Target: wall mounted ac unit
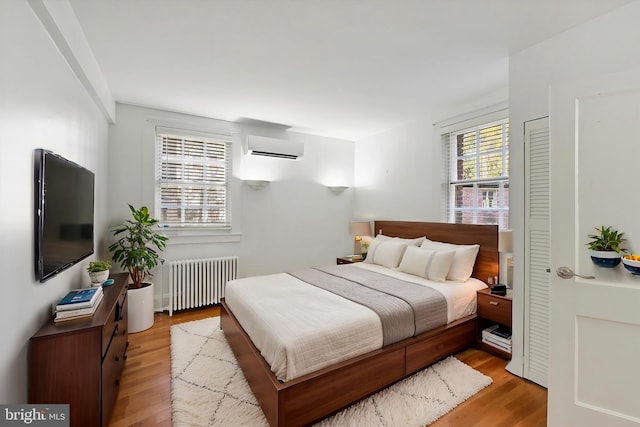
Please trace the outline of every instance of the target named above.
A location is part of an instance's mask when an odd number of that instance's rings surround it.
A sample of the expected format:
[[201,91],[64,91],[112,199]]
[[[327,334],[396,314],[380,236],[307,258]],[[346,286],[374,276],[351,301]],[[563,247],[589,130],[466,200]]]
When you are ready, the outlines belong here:
[[247,154],[292,159],[296,159],[304,154],[304,145],[300,142],[285,140],[261,136],[249,135],[247,138]]

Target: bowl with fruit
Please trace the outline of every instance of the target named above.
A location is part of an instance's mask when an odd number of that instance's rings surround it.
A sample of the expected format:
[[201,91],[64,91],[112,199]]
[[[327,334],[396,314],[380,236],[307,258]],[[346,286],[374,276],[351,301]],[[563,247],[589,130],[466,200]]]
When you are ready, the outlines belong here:
[[635,275],[640,275],[640,255],[636,254],[632,254],[628,255],[624,255],[622,258],[622,262],[625,268],[630,272]]

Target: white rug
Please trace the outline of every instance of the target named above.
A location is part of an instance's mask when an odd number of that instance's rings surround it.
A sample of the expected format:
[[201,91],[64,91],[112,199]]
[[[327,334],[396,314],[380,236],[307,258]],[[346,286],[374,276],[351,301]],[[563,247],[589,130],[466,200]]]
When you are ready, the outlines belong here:
[[[171,326],[171,391],[173,426],[269,426],[249,387],[219,326],[219,317],[206,319]],[[424,426],[433,422],[479,391],[492,383],[491,379],[453,357],[450,357],[322,421],[318,426]]]

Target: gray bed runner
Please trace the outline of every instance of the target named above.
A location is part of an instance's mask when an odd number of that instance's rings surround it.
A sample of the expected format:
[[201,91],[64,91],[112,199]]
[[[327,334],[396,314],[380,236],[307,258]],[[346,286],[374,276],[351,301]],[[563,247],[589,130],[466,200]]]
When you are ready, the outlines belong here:
[[302,270],[288,273],[305,282],[326,290],[369,308],[380,317],[383,330],[383,345],[388,345],[445,324],[447,320],[447,302],[443,295],[434,289],[405,281],[379,273],[348,265],[341,265]]

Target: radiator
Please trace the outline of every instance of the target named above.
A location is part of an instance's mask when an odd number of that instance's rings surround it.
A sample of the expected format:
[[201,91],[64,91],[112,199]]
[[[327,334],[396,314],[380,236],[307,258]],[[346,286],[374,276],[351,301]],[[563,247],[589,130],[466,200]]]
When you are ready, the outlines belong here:
[[214,258],[181,260],[169,262],[169,315],[173,315],[173,311],[210,305],[219,303],[224,296],[225,287],[227,282],[236,278],[238,269],[238,256],[226,256]]

